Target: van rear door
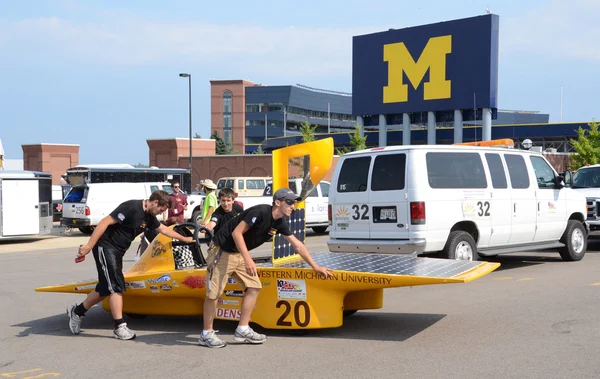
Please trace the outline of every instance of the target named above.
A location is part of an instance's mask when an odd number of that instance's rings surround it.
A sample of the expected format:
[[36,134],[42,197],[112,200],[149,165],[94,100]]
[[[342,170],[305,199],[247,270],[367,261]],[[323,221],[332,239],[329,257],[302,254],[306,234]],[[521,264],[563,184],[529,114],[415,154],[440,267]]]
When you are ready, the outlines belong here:
[[369,200],[368,181],[372,157],[360,155],[355,157],[351,156],[343,159],[338,176],[334,175],[335,181],[330,197],[333,197],[331,204],[332,208],[331,210],[332,224],[330,230],[330,237],[336,239],[370,239],[370,220],[372,216],[369,207]]
[[86,214],[85,210],[87,201],[88,187],[84,185],[82,186],[78,186],[72,187],[63,202],[63,218],[70,218],[75,219],[80,218],[84,218]]
[[409,216],[409,207],[407,203],[406,177],[407,157],[407,152],[391,152],[378,154],[374,159],[369,190],[370,235],[370,239],[403,239],[408,238],[409,227],[410,223]]

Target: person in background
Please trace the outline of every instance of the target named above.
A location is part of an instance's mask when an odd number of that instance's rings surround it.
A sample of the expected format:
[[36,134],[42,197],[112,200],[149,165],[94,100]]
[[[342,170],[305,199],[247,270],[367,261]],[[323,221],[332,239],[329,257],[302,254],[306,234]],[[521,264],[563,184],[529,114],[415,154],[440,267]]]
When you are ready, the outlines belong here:
[[187,196],[181,192],[180,183],[181,182],[175,181],[172,184],[173,192],[169,196],[171,201],[171,205],[168,210],[163,213],[163,219],[167,226],[173,225],[175,223],[181,223],[185,222],[184,213],[188,208]]
[[199,225],[205,226],[209,223],[213,213],[217,208],[218,204],[216,195],[215,191],[217,187],[215,183],[211,179],[207,179],[202,182],[203,191],[207,194],[203,202],[201,217],[201,221]]

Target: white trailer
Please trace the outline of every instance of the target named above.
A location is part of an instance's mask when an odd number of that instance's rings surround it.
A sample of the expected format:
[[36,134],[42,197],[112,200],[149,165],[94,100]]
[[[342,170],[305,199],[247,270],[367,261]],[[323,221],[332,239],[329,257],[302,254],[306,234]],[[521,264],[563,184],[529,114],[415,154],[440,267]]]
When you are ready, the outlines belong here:
[[53,226],[52,193],[52,177],[49,173],[30,171],[0,171],[0,239],[15,238],[39,235],[50,234]]

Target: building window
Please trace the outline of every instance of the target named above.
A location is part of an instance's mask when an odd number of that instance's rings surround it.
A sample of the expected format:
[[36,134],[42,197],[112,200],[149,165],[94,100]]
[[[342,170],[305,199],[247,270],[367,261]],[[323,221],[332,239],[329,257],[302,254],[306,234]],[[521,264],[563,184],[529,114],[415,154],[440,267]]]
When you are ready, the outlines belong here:
[[231,146],[232,140],[232,94],[230,91],[226,91],[223,95],[223,138],[226,144]]

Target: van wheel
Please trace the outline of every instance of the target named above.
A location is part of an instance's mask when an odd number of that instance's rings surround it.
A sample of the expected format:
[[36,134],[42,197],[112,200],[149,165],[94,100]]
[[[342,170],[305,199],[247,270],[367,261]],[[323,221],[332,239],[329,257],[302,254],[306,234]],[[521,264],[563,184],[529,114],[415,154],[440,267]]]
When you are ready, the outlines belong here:
[[312,230],[316,233],[320,233],[318,234],[325,233],[328,227],[326,226],[319,226],[315,227],[312,227]]
[[587,244],[586,231],[584,226],[580,221],[574,220],[569,220],[567,226],[567,227],[560,240],[561,243],[565,244],[565,247],[561,248],[559,251],[561,258],[566,261],[578,261],[583,258],[587,249]]
[[471,235],[464,231],[458,230],[450,233],[450,235],[444,248],[441,253],[442,258],[457,260],[477,261],[479,257],[477,253],[476,243]]
[[94,229],[94,227],[82,227],[78,228],[80,232],[87,235],[91,235],[93,233]]
[[198,225],[200,224],[202,220],[201,215],[201,211],[194,211],[191,218],[191,221]]

